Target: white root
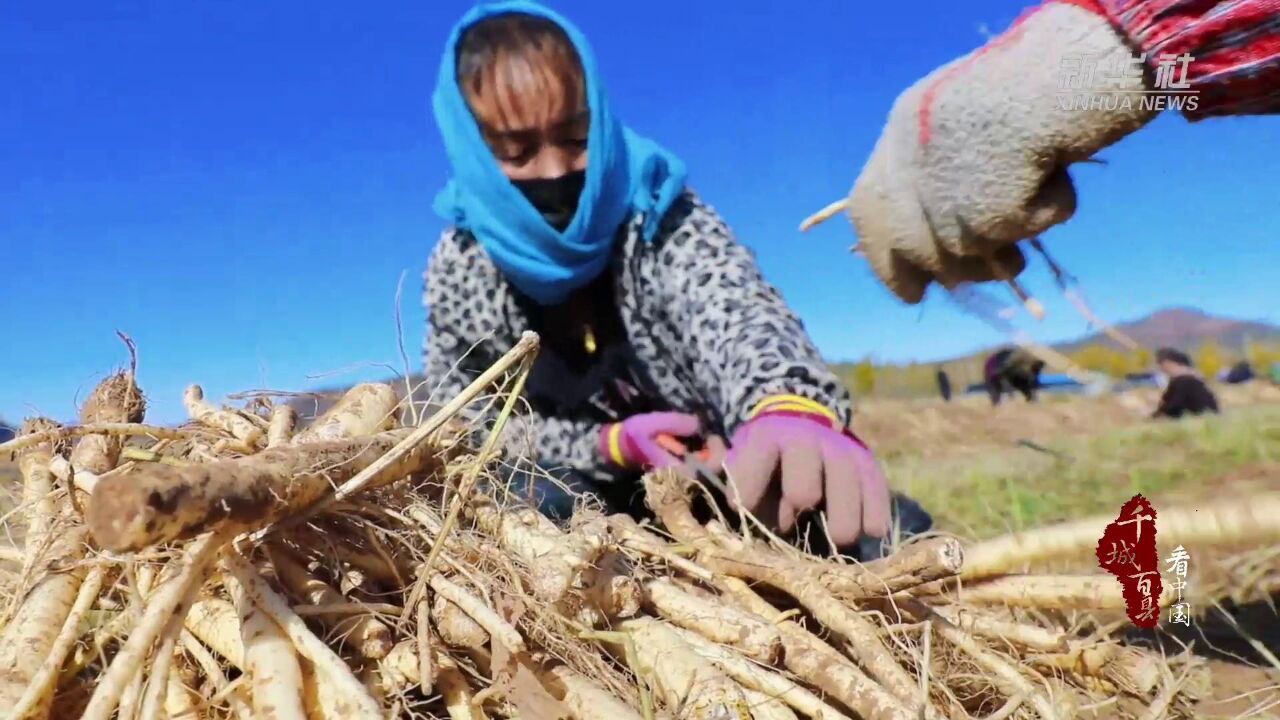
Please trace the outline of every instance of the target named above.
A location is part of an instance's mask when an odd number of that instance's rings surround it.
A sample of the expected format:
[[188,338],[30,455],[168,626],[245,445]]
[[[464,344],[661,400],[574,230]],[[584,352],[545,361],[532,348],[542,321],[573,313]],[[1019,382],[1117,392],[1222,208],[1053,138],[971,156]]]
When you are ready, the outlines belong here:
[[142,698],[140,715],[142,720],[163,720],[163,707],[167,693],[177,641],[183,628],[184,618],[191,600],[187,598],[176,610],[165,626],[157,643],[153,656],[149,680]]
[[73,468],[71,464],[66,458],[60,456],[52,459],[49,464],[49,469],[55,477],[62,481],[72,483],[78,490],[91,495],[99,480],[99,476],[95,473],[85,469]]
[[490,641],[490,636],[480,624],[454,603],[441,595],[436,595],[431,602],[431,617],[441,640],[446,644],[455,648],[475,649],[487,646]]
[[1053,701],[1021,673],[1018,668],[1003,658],[981,646],[969,635],[958,628],[944,622],[934,624],[934,631],[959,650],[963,652],[991,675],[993,680],[1008,697],[1019,696],[1029,699],[1041,717],[1047,720],[1071,716],[1061,714],[1062,708],[1057,707]]
[[846,211],[849,199],[845,198],[829,204],[820,210],[806,218],[802,221],[799,227],[800,231],[804,232],[819,224],[827,221],[839,214]]
[[1154,690],[1159,681],[1162,664],[1158,656],[1137,648],[1106,644],[1073,647],[1070,652],[1033,655],[1028,658],[1028,663],[1058,670],[1064,670],[1078,675],[1104,679],[1114,684],[1124,691],[1137,696],[1146,696]]
[[608,552],[600,558],[596,566],[589,568],[581,577],[586,587],[584,597],[591,609],[607,620],[611,621],[633,617],[640,611],[644,593],[622,553]]
[[715,664],[746,689],[758,692],[782,702],[808,717],[818,720],[850,720],[846,716],[828,705],[813,693],[776,673],[759,666],[728,648],[710,641],[696,633],[680,628],[674,628],[675,632],[697,653]]
[[373,720],[381,718],[381,709],[343,660],[321,640],[312,633],[303,620],[290,609],[286,600],[276,593],[258,574],[257,570],[241,555],[232,549],[224,554],[223,565],[236,579],[253,602],[275,621],[291,639],[297,651],[311,663],[319,674],[319,680],[334,687],[342,701],[342,707],[334,709],[347,717]]
[[399,695],[420,684],[421,674],[415,640],[406,640],[397,643],[385,657],[378,661],[378,669],[381,676],[379,680],[381,692],[388,696]]
[[517,630],[499,616],[492,608],[460,586],[437,573],[430,577],[429,584],[433,591],[459,608],[484,629],[493,640],[500,643],[513,655],[525,652],[525,645],[523,639]]
[[[12,707],[24,694],[26,689],[36,678],[40,668],[31,659],[47,657],[57,645],[60,631],[76,602],[80,585],[88,568],[80,561],[84,554],[85,530],[75,525],[70,508],[60,507],[53,501],[48,463],[52,448],[38,445],[19,456],[19,465],[24,481],[24,498],[29,504],[29,535],[23,561],[23,576],[35,579],[0,632],[0,707]],[[37,421],[27,421],[22,432],[39,432]],[[32,708],[37,715],[47,709],[46,703]]]
[[341,713],[344,703],[337,690],[332,684],[326,682],[311,664],[304,661],[302,671],[304,686],[304,693],[303,702],[308,720],[344,720],[346,716]]
[[335,492],[310,507],[307,511],[292,518],[292,522],[298,522],[336,502],[341,502],[371,486],[375,486],[404,466],[406,459],[418,451],[428,439],[439,434],[456,415],[504,373],[518,363],[525,363],[530,355],[538,350],[539,340],[537,333],[525,330],[516,344],[496,362],[474,379],[471,383],[378,460],[340,485]]
[[47,656],[43,658],[39,667],[12,709],[10,717],[20,720],[31,715],[39,715],[46,712],[62,666],[78,638],[82,620],[100,591],[104,573],[102,566],[97,564],[88,574],[81,585],[72,607],[51,647]]
[[202,387],[192,384],[185,390],[183,398],[184,405],[191,419],[207,427],[225,431],[250,448],[254,447],[264,435],[262,429],[241,415],[232,411],[220,409],[205,400]]
[[200,717],[198,699],[190,687],[185,667],[179,666],[173,668],[168,676],[164,705],[164,712],[169,720],[195,720]]
[[958,606],[940,605],[931,608],[935,613],[964,630],[979,636],[1025,648],[1048,652],[1061,651],[1067,649],[1066,637],[1063,633],[1054,631],[1038,626],[1006,621],[986,616],[967,608]]
[[743,694],[747,701],[752,720],[798,720],[797,715],[784,703],[777,698],[750,688],[743,688]]
[[186,603],[199,585],[218,550],[230,537],[225,533],[212,533],[195,541],[188,550],[186,564],[177,576],[163,585],[148,599],[147,610],[123,646],[116,655],[99,681],[81,720],[107,720],[121,698],[126,686],[143,663],[155,639],[165,627],[176,608]]
[[641,716],[629,706],[586,677],[566,666],[560,665],[547,670],[544,683],[551,686],[556,692],[554,693],[573,715],[574,720],[593,720],[597,718],[608,718],[612,720],[641,720]]
[[229,685],[228,680],[216,660],[206,647],[190,632],[183,630],[179,641],[196,662],[215,689],[217,696],[225,697],[233,715],[238,720],[252,720],[252,712],[247,701],[238,693],[228,691]]
[[208,598],[194,602],[185,619],[185,627],[204,644],[226,660],[234,667],[243,671],[246,667],[244,648],[240,633],[240,622],[235,608],[230,602],[217,598]]
[[[1126,605],[1121,584],[1113,576],[1100,574],[1083,576],[1006,576],[965,585],[953,595],[963,602],[981,605],[1001,605],[1026,608],[1049,607],[1064,609],[1124,610]],[[1159,603],[1163,607],[1172,602],[1172,595],[1162,595]]]
[[[346,599],[341,593],[313,575],[290,555],[278,548],[270,548],[269,555],[277,576],[290,593],[311,606],[346,605]],[[353,617],[332,619],[328,617],[323,618],[322,622],[328,630],[336,635],[367,659],[376,660],[386,656],[393,644],[390,629],[372,614],[364,613]]]
[[[688,478],[674,470],[660,470],[644,477],[647,501],[670,532],[683,542],[696,546],[702,562],[726,576],[753,577],[782,589],[791,595],[821,623],[845,638],[852,656],[908,710],[916,711],[920,702],[915,681],[900,664],[880,639],[870,620],[840,601],[821,585],[809,566],[796,567],[757,544],[751,545],[726,532],[712,534],[694,519],[688,503]],[[875,714],[892,712],[892,707],[875,702]],[[927,718],[936,717],[936,711],[926,705],[923,709]]]
[[106,434],[126,436],[143,436],[158,440],[162,439],[181,440],[187,439],[186,433],[177,429],[127,422],[96,422],[88,424],[72,427],[43,430],[28,436],[19,437],[0,444],[0,456],[19,452],[28,448],[55,440],[94,434]]
[[297,412],[291,405],[281,403],[274,406],[271,412],[267,433],[267,449],[281,446],[290,442],[297,422]]
[[416,609],[415,647],[418,657],[419,682],[423,692],[427,694],[431,693],[434,687],[435,679],[435,667],[432,661],[434,656],[430,639],[430,626],[428,620],[428,609],[425,602],[420,602]]
[[395,411],[398,401],[396,394],[390,385],[379,383],[363,383],[350,388],[329,410],[309,426],[294,437],[293,443],[302,444],[366,436],[390,429],[395,419]]
[[127,683],[117,707],[117,717],[135,719],[139,716],[141,709],[144,676],[142,670],[138,669]]
[[451,720],[487,720],[487,715],[473,703],[474,694],[456,663],[448,655],[442,654],[437,656],[435,664],[438,668],[437,682],[445,702],[447,711]]
[[659,615],[681,628],[694,631],[699,635],[714,642],[732,646],[754,660],[770,665],[778,663],[782,654],[782,640],[777,628],[754,615],[739,610],[732,606],[708,600],[686,591],[667,578],[655,578],[644,584],[648,601]]
[[818,575],[824,587],[846,600],[855,600],[868,597],[883,597],[886,593],[899,592],[921,584],[957,575],[966,562],[963,545],[956,538],[938,537],[910,543],[886,558],[861,564],[825,566],[819,566]]
[[740,687],[720,669],[693,650],[677,633],[676,629],[651,618],[635,618],[621,623],[619,629],[630,637],[635,650],[636,671],[650,682],[656,693],[661,696],[668,707],[683,709],[682,716],[696,720],[710,720],[723,717],[750,717],[749,707]]
[[716,575],[710,571],[673,552],[665,541],[641,527],[628,515],[613,515],[608,518],[609,526],[625,547],[657,559],[688,576],[706,583],[714,582]]
[[521,560],[529,572],[531,589],[536,597],[549,603],[556,603],[574,585],[582,572],[593,565],[605,549],[605,541],[597,535],[561,532],[551,521],[533,508],[517,508],[501,511],[489,501],[481,501],[468,508],[480,528],[495,538],[505,550]]
[[240,581],[232,581],[227,584],[239,618],[244,657],[251,684],[251,694],[255,716],[275,720],[305,720],[306,716],[302,705],[303,685],[302,674],[292,643],[276,623],[251,600]]

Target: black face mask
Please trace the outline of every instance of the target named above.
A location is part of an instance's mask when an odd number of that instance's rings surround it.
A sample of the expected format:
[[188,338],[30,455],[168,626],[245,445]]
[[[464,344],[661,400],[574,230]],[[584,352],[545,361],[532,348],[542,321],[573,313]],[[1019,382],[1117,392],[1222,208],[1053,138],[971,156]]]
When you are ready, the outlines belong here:
[[554,178],[541,178],[510,181],[514,185],[553,228],[563,232],[573,220],[585,182],[585,170],[579,170]]

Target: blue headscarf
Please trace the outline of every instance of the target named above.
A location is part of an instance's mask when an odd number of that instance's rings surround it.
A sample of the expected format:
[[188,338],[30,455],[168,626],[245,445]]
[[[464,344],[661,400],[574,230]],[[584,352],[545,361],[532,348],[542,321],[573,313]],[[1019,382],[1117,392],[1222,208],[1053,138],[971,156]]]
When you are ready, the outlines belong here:
[[[441,217],[475,236],[511,284],[540,304],[556,304],[598,276],[607,266],[618,228],[634,214],[644,214],[643,239],[651,241],[664,214],[683,190],[686,176],[684,163],[653,142],[630,131],[611,113],[590,47],[579,30],[559,14],[531,0],[506,0],[484,3],[472,9],[454,27],[445,48],[432,104],[454,175],[435,200],[434,209]],[[484,139],[457,83],[457,45],[465,29],[485,18],[508,13],[522,13],[550,19],[562,28],[576,49],[584,71],[586,97],[591,115],[584,188],[573,220],[563,233],[552,228],[504,174]]]

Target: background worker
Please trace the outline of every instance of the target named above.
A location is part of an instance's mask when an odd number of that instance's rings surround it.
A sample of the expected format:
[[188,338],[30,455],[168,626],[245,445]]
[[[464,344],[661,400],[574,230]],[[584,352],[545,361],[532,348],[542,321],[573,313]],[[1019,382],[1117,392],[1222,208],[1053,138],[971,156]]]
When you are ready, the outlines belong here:
[[943,367],[939,366],[936,370],[935,376],[940,395],[944,402],[950,402],[952,395],[952,388],[950,378],[948,374]]
[[984,363],[984,382],[993,406],[998,405],[1005,393],[1020,392],[1028,402],[1034,402],[1036,398],[1036,391],[1040,384],[1040,375],[1046,365],[1043,361],[1021,348],[1004,348],[989,356]]
[[[514,344],[526,328],[539,332],[543,344],[525,388],[529,409],[511,438],[530,438],[536,463],[571,486],[592,492],[612,510],[641,511],[641,472],[679,462],[660,442],[661,436],[729,438],[723,468],[738,490],[729,500],[789,534],[810,511],[825,510],[831,537],[840,548],[854,548],[860,539],[885,536],[891,525],[891,492],[871,450],[848,429],[853,414],[850,394],[820,356],[799,320],[717,213],[686,186],[683,163],[659,145],[634,133],[613,116],[587,42],[570,22],[536,2],[515,1],[484,4],[466,14],[449,36],[432,102],[453,176],[437,199],[436,210],[451,224],[434,248],[426,275],[427,332],[425,361],[428,380],[441,396],[451,396]],[[928,529],[930,518],[913,505],[908,532]]]
[[1156,409],[1152,414],[1152,418],[1180,418],[1186,415],[1199,415],[1205,413],[1219,413],[1219,408],[1216,397],[1199,374],[1193,369],[1191,359],[1183,352],[1170,348],[1161,348],[1156,355],[1157,366],[1167,379],[1161,398]]

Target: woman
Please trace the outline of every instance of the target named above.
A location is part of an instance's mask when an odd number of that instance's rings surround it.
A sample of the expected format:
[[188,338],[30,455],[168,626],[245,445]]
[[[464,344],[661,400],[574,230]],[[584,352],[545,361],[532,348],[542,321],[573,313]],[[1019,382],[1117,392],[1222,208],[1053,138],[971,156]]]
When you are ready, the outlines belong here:
[[1206,413],[1219,413],[1219,407],[1215,396],[1203,379],[1194,369],[1191,360],[1184,352],[1168,347],[1157,350],[1156,363],[1162,374],[1167,379],[1160,401],[1150,417],[1176,419],[1189,415],[1200,415]]
[[1021,393],[1028,402],[1034,402],[1036,398],[1036,391],[1040,384],[1040,376],[1046,364],[1022,348],[1003,348],[988,357],[984,364],[984,380],[992,405],[998,405],[1005,394]]
[[436,210],[451,224],[433,251],[426,277],[428,324],[425,361],[430,385],[447,398],[514,344],[522,330],[536,330],[544,342],[525,391],[532,412],[523,418],[539,467],[610,502],[615,510],[636,510],[641,472],[678,462],[660,443],[661,436],[730,438],[724,466],[739,495],[729,501],[791,533],[807,511],[826,510],[829,535],[843,549],[862,537],[884,537],[890,525],[890,492],[871,452],[847,428],[852,412],[850,395],[821,359],[800,322],[717,214],[685,186],[685,168],[677,157],[625,127],[612,115],[588,45],[574,26],[552,11],[530,1],[488,3],[469,12],[452,30],[432,102],[454,176],[436,200]]

